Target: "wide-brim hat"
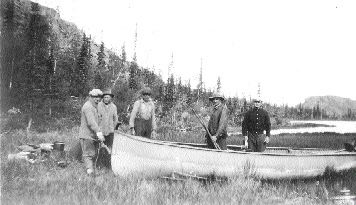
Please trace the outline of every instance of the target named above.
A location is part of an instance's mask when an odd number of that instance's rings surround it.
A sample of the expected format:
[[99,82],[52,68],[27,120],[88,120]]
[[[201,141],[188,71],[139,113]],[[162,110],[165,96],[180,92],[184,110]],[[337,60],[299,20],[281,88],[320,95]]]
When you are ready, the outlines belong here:
[[110,89],[106,89],[104,90],[103,91],[102,97],[103,96],[104,97],[106,95],[111,95],[109,96],[114,97],[114,94],[112,94],[112,90]]
[[253,102],[261,102],[259,103],[263,102],[261,98],[257,97],[255,98],[254,98],[250,101]]
[[209,96],[209,101],[212,101],[217,98],[221,100],[221,101],[225,101],[225,97],[221,94],[217,93],[214,93],[210,98]]
[[147,87],[146,87],[142,89],[140,93],[142,94],[140,95],[146,95],[144,94],[148,95],[152,95],[152,91],[151,88]]
[[91,97],[101,97],[103,93],[102,92],[100,89],[94,89],[90,91],[89,94]]

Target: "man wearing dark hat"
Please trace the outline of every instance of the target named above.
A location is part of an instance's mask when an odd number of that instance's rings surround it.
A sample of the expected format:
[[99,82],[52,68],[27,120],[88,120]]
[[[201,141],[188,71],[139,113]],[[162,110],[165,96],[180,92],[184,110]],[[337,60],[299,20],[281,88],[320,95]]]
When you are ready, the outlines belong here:
[[262,101],[259,99],[253,99],[252,102],[253,105],[251,109],[245,113],[243,122],[242,123],[242,134],[245,139],[245,146],[252,150],[254,152],[263,152],[270,140],[270,133],[271,127],[270,118],[267,112],[262,107]]
[[114,96],[111,91],[111,89],[107,89],[103,90],[103,100],[98,104],[99,122],[99,126],[103,133],[105,139],[104,144],[110,148],[111,151],[113,140],[114,134],[114,130],[118,122],[117,108],[115,104],[113,102],[112,104],[112,99]]
[[227,134],[227,129],[228,113],[226,105],[223,103],[225,99],[222,95],[218,94],[214,94],[211,98],[210,96],[209,99],[213,104],[213,111],[211,115],[210,114],[210,119],[208,125],[208,129],[211,135],[212,135],[212,139],[211,141],[209,137],[207,132],[206,136],[208,147],[209,148],[215,148],[213,143],[212,140],[214,141],[219,145],[220,149],[225,150],[227,149],[226,139],[228,135]]
[[104,141],[104,137],[99,127],[98,122],[99,117],[98,116],[98,112],[97,108],[98,104],[101,100],[102,95],[102,91],[98,89],[94,89],[89,92],[89,99],[83,106],[81,110],[81,123],[79,132],[80,142],[83,154],[83,159],[86,166],[87,175],[93,174],[94,170],[94,157],[96,154],[96,149],[98,145],[98,141]]
[[148,88],[143,88],[140,93],[141,93],[141,99],[137,100],[134,104],[130,117],[130,121],[129,124],[131,131],[131,135],[142,136],[148,138],[156,138],[156,129],[155,110],[155,106],[151,98],[152,93],[151,89],[147,87]]

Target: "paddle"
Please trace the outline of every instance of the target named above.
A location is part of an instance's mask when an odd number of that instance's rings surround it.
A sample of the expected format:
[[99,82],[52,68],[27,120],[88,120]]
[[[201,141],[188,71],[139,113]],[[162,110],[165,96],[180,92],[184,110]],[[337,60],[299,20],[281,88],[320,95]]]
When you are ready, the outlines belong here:
[[105,149],[107,152],[107,153],[111,154],[111,152],[109,148],[104,144],[104,142],[98,140],[97,142],[99,143],[97,150],[97,154],[96,158],[94,162],[94,178],[96,175],[96,170],[99,157],[101,149]]
[[212,136],[210,132],[203,121],[200,117],[196,112],[193,107],[191,107],[188,103],[186,104],[190,107],[193,112],[193,113],[198,119],[200,123],[206,131],[208,135],[208,136],[213,143],[214,148],[217,149],[221,150],[220,146],[212,139]]

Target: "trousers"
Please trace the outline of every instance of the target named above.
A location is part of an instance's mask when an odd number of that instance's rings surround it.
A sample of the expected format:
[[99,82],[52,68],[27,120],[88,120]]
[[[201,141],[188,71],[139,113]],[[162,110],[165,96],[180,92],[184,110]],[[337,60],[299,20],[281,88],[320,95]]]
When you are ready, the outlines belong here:
[[81,146],[83,154],[83,160],[87,169],[94,169],[94,159],[97,153],[97,150],[99,146],[99,143],[93,140],[89,139],[85,139],[81,138],[80,141]]
[[135,132],[136,136],[140,136],[148,138],[151,138],[152,128],[152,119],[146,120],[138,118],[135,118],[134,127]]
[[265,151],[266,147],[266,143],[264,142],[266,137],[266,135],[264,134],[254,134],[249,132],[248,135],[248,148],[252,150],[254,152],[261,152]]
[[110,151],[112,149],[114,134],[115,133],[109,133],[109,134],[104,136],[105,140],[104,143],[109,149],[110,147]]

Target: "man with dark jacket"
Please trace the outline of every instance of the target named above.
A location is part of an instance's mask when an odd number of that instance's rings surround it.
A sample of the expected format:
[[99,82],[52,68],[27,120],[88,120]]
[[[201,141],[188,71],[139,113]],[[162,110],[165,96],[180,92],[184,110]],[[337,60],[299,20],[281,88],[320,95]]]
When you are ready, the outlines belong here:
[[214,94],[211,98],[210,96],[209,99],[213,104],[213,109],[208,125],[208,129],[211,135],[212,141],[206,132],[206,136],[208,147],[213,149],[214,147],[213,141],[214,141],[219,145],[220,149],[225,150],[227,149],[226,139],[228,135],[227,134],[227,129],[228,113],[226,105],[223,103],[225,99],[222,95],[218,94]]
[[252,150],[254,152],[262,152],[266,149],[266,145],[270,142],[270,133],[271,127],[270,118],[267,112],[262,107],[262,101],[259,99],[254,99],[252,102],[253,104],[252,108],[244,114],[244,119],[242,123],[242,134],[245,139],[245,146]]

